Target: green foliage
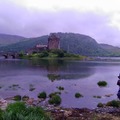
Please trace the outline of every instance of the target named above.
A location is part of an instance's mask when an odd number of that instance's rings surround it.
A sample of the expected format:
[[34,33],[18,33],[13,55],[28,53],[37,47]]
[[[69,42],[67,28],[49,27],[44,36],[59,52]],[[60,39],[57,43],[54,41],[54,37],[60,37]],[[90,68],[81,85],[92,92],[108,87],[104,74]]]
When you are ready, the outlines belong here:
[[43,57],[48,57],[49,55],[48,51],[44,50],[46,51],[41,52],[43,53]]
[[36,89],[34,88],[30,88],[29,91],[34,91]]
[[120,107],[120,101],[118,100],[113,100],[108,102],[107,102],[106,106],[119,107]]
[[49,79],[50,80],[53,82],[53,81],[58,80],[60,79],[60,75],[54,74],[48,74],[47,76]]
[[19,53],[19,57],[22,58],[25,56],[24,51],[22,51]]
[[79,93],[75,93],[75,97],[78,98],[83,97],[83,95]]
[[74,59],[78,59],[82,60],[86,57],[74,54],[66,53],[66,51],[58,49],[51,49],[53,50],[48,50],[47,52],[47,50],[39,52],[40,53],[36,53],[28,55],[27,54],[27,58],[69,58],[72,59],[70,58]]
[[64,90],[64,87],[60,86],[57,86],[59,87],[55,87],[58,88],[60,90]]
[[19,95],[15,95],[17,96],[14,96],[13,100],[18,101],[22,100],[21,99],[21,96]]
[[36,56],[40,58],[46,57],[50,56],[49,55],[48,51],[44,50],[46,51],[43,51],[39,53],[36,54]]
[[120,107],[120,101],[118,100],[113,100],[106,103],[107,104],[99,103],[98,103],[97,107],[102,107],[106,106],[117,107],[117,108]]
[[55,95],[60,95],[62,93],[60,92],[52,92],[54,93],[50,93],[49,96],[51,98]]
[[52,53],[57,55],[56,56],[61,58],[64,57],[64,51],[60,49],[54,49],[49,51]]
[[35,119],[39,120],[43,119],[44,120],[49,120],[49,118],[43,110],[42,108],[38,107],[28,107],[26,110],[26,115],[29,117],[25,117],[29,120],[31,116],[33,119],[33,120],[37,120]]
[[97,107],[103,107],[105,105],[102,103],[98,103]]
[[0,118],[2,118],[3,111],[0,109]]
[[60,96],[55,94],[56,95],[52,95],[48,102],[50,103],[48,104],[60,105],[61,104],[61,100],[62,101]]
[[26,96],[26,95],[22,97],[23,102],[24,101],[27,101],[29,98],[29,96]]
[[26,108],[25,103],[21,102],[15,102],[17,103],[9,104],[6,110],[3,115],[3,120],[8,120],[9,117],[9,120],[18,120],[19,118],[20,113],[23,119],[24,110],[25,112]]
[[95,98],[101,98],[101,96],[92,96]]
[[1,116],[2,116],[0,120],[50,120],[50,116],[49,118],[47,115],[41,107],[26,107],[24,103],[20,102],[18,102],[8,105],[7,109],[5,109],[7,110],[3,112]]
[[42,91],[44,92],[42,92],[38,94],[38,98],[41,98],[46,99],[47,95],[46,92]]
[[9,89],[14,90],[20,89],[20,86],[18,84],[14,84],[10,86],[9,85]]
[[96,84],[99,84],[97,85],[103,87],[107,86],[107,82],[105,81],[100,81]]

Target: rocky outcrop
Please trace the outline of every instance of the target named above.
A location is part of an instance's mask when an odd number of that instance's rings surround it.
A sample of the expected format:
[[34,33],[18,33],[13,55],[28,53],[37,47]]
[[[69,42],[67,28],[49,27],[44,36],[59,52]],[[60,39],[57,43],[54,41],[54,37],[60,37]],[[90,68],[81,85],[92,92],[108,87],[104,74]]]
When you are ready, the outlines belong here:
[[5,110],[8,104],[8,101],[5,100],[1,98],[0,101],[0,108],[3,110]]

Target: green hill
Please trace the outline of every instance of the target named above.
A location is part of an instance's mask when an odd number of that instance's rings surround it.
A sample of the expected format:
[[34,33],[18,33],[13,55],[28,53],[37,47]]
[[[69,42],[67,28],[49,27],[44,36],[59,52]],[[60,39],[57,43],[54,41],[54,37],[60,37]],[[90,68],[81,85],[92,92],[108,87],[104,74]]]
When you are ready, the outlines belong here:
[[26,38],[19,36],[15,35],[1,34],[0,35],[0,45],[2,46],[11,44],[15,43],[26,40]]
[[105,50],[101,49],[98,43],[92,38],[88,36],[80,34],[68,33],[58,33],[61,39],[60,45],[61,49],[67,50],[66,51],[71,53],[84,55],[89,56],[99,56],[97,55],[101,56],[105,54],[104,53],[108,54],[107,53]]
[[103,44],[99,44],[101,48],[107,51],[108,51],[110,56],[120,56],[120,48],[119,47],[111,46],[113,45]]
[[[88,36],[80,34],[68,33],[56,33],[60,38],[60,48],[67,51],[67,52],[71,53],[84,55],[89,56],[120,56],[120,48],[111,46],[109,45],[102,44],[98,44],[94,39]],[[48,40],[48,35],[44,35],[46,36],[41,36],[41,37],[25,39],[27,41],[23,41],[9,45],[8,45],[4,47],[0,47],[0,51],[14,51],[16,52],[25,51],[29,49],[34,47],[37,44],[47,44]]]
[[23,41],[9,45],[1,47],[0,46],[0,51],[9,52],[7,51],[15,52],[26,51],[32,48],[37,44],[47,44],[47,42],[48,36],[44,36],[40,37],[34,38],[29,38],[24,41]]

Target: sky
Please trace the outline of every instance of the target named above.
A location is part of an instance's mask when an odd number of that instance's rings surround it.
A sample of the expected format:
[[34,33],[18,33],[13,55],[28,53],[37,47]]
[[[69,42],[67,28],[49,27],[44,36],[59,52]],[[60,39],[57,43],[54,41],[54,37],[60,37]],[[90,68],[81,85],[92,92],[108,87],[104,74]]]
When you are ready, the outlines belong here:
[[0,0],[0,33],[4,33],[9,34],[18,35],[26,37],[36,37],[44,35],[47,35],[52,32],[65,32],[69,33],[70,32],[88,35],[95,39],[98,43],[105,43],[116,46],[120,46],[120,0]]

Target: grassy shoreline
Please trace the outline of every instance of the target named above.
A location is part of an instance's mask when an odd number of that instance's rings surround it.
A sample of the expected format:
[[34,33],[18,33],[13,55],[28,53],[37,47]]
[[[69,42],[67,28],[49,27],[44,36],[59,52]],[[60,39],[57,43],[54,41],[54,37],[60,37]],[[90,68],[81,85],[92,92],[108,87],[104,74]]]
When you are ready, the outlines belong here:
[[8,105],[5,110],[0,110],[0,120],[104,120],[120,120],[120,107],[109,107],[109,106],[92,109],[84,108],[64,108],[57,106],[48,106],[48,108],[43,108],[40,106],[30,105],[26,105],[25,106],[26,102],[24,104],[21,100],[21,102],[16,102],[9,104]]
[[76,54],[67,53],[66,51],[57,49],[55,50],[47,50],[40,52],[37,53],[35,52],[27,54],[26,55],[22,53],[20,53],[20,58],[25,59],[46,59],[47,60],[54,59],[69,60],[84,60],[88,59],[88,57]]

